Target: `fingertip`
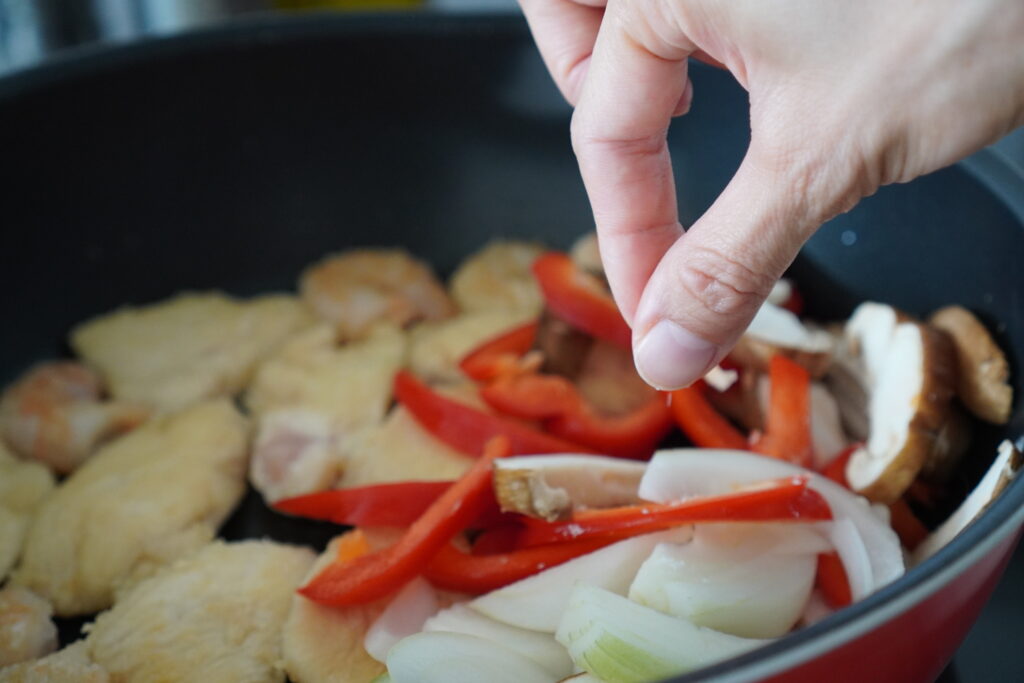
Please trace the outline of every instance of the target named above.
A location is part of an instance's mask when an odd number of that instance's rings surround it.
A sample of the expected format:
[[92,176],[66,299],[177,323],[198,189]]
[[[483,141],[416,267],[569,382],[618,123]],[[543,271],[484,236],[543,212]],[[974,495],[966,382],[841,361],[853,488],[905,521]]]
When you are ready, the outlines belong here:
[[672,320],[662,319],[634,342],[634,357],[637,371],[646,382],[657,389],[666,391],[686,387],[702,377],[716,362],[720,350],[717,345],[691,332]]

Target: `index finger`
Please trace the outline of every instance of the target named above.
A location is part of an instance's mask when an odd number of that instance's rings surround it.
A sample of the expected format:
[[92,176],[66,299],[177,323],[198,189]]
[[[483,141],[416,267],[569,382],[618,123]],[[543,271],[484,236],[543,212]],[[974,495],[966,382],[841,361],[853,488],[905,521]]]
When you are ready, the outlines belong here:
[[598,35],[586,80],[573,119],[572,132],[573,144],[593,211],[606,272],[614,295],[625,318],[632,324],[637,305],[646,283],[664,253],[683,234],[678,219],[674,179],[666,139],[669,122],[687,86],[687,58],[695,46],[662,45],[635,3],[610,1]]

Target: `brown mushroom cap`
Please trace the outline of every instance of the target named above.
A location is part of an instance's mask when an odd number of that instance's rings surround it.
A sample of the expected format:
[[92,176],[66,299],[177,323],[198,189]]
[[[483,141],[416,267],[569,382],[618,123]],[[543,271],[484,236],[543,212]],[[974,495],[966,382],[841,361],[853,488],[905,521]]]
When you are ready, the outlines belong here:
[[934,313],[929,320],[929,324],[947,333],[952,340],[956,355],[957,367],[956,391],[963,404],[979,418],[997,424],[1004,424],[1009,420],[1012,401],[1012,388],[1008,383],[1009,367],[1005,356],[982,323],[969,311],[959,306],[949,306]]
[[869,303],[859,306],[846,327],[866,370],[870,393],[869,403],[870,431],[867,443],[851,457],[846,470],[846,476],[852,488],[872,501],[889,504],[898,499],[919,473],[934,450],[936,436],[949,415],[954,379],[953,353],[950,342],[942,333],[915,322],[900,322],[901,317],[891,306]]

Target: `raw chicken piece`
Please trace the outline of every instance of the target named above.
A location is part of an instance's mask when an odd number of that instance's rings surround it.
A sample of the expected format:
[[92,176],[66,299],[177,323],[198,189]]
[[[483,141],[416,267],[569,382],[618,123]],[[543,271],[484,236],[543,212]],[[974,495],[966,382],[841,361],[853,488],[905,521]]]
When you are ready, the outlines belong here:
[[50,494],[55,485],[53,476],[45,466],[39,463],[18,460],[0,441],[0,582],[4,579],[20,556],[29,525],[43,499]]
[[[339,608],[321,606],[296,593],[291,600],[291,607],[283,632],[283,655],[287,674],[293,683],[365,683],[385,671],[385,666],[371,657],[362,646],[366,631],[387,605],[388,598],[362,605]],[[336,557],[338,539],[334,539],[316,561],[303,582],[308,582]],[[371,547],[387,545],[373,534],[366,534]]]
[[111,679],[104,669],[90,660],[85,641],[78,641],[59,651],[40,659],[10,666],[0,669],[0,683],[108,683]]
[[439,320],[454,314],[456,308],[428,265],[400,249],[357,249],[329,256],[308,268],[301,276],[299,286],[302,299],[322,319],[334,325],[341,339],[352,339],[362,337],[378,323],[384,322],[404,326],[419,320]]
[[174,560],[207,543],[243,494],[248,423],[228,401],[224,399],[201,404],[175,414],[155,419],[105,447],[78,469],[42,504],[29,532],[20,567],[15,571],[14,580],[51,600],[59,617],[85,614],[106,608],[113,602],[114,592],[122,583],[149,575],[161,565]]
[[121,593],[113,609],[100,615],[92,626],[86,641],[91,658],[110,672],[113,679],[125,683],[159,681],[200,681],[207,683],[246,681],[253,683],[283,681],[281,634],[294,590],[315,559],[310,550],[266,541],[249,541],[236,543],[214,542]]
[[46,600],[26,589],[15,586],[8,586],[0,591],[0,667],[39,658],[52,652],[57,648],[57,629],[51,619],[52,607]]
[[451,278],[450,287],[453,298],[462,310],[468,312],[482,312],[509,311],[520,312],[526,317],[538,316],[543,304],[541,294],[531,269],[533,263],[543,250],[539,245],[529,243],[509,241],[499,241],[491,243],[462,262]]
[[0,399],[0,433],[21,456],[41,461],[60,473],[68,473],[93,453],[101,443],[136,427],[148,417],[150,411],[143,406],[115,401],[101,401],[102,381],[94,371],[78,363],[67,361],[55,361],[37,365],[8,387]]
[[137,308],[125,308],[89,321],[75,328],[71,336],[72,347],[90,365],[98,369],[105,379],[114,398],[141,403],[163,411],[179,409],[202,399],[234,395],[244,388],[256,363],[290,334],[310,323],[309,315],[296,297],[281,295],[262,296],[249,300],[239,300],[217,292],[183,294],[165,301]]
[[397,406],[382,425],[364,431],[353,440],[345,472],[339,486],[350,487],[405,480],[449,480],[457,478],[471,465],[474,459],[458,452],[436,439],[423,429],[403,406]]
[[329,488],[343,470],[351,436],[360,429],[381,423],[391,399],[393,377],[404,361],[406,343],[404,333],[392,327],[378,327],[364,340],[341,346],[335,345],[333,332],[328,326],[319,326],[294,337],[259,367],[245,401],[257,417],[257,435],[250,467],[250,478],[256,488],[270,501]]
[[491,339],[528,320],[531,316],[515,311],[494,310],[490,312],[478,312],[463,314],[447,320],[434,323],[425,323],[414,328],[411,335],[410,368],[414,373],[429,382],[461,382],[467,379],[458,366],[460,361],[472,350],[484,342]]

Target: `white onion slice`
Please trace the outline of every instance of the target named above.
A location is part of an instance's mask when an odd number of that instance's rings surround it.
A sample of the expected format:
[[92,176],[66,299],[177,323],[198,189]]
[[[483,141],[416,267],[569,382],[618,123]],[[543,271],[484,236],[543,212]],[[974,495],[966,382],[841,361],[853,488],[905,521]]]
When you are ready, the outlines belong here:
[[[904,571],[904,561],[900,543],[894,531],[873,512],[867,501],[820,475],[780,460],[745,451],[710,449],[674,449],[657,452],[650,462],[639,489],[640,498],[657,502],[668,502],[699,496],[718,495],[734,491],[737,487],[795,475],[807,476],[811,487],[823,496],[830,506],[835,522],[823,524],[846,570],[854,600],[859,600],[902,575]],[[846,519],[856,533],[845,524],[836,523]]]
[[364,647],[368,654],[378,661],[385,662],[389,651],[395,644],[405,637],[421,631],[425,622],[438,611],[439,606],[434,588],[423,577],[417,577],[403,587],[368,629],[364,638]]
[[573,585],[579,580],[622,595],[626,593],[639,567],[659,542],[686,542],[692,534],[692,528],[685,527],[626,539],[491,592],[468,603],[470,607],[500,622],[531,630],[554,633],[566,608]]
[[567,648],[575,664],[582,669],[605,681],[627,683],[639,683],[671,677],[743,653],[769,641],[741,638],[700,627],[686,620],[666,615],[604,590],[584,584],[577,584],[571,594],[568,607],[555,637]]
[[423,632],[451,632],[477,636],[497,643],[534,661],[551,674],[554,679],[565,678],[573,673],[573,664],[564,647],[557,642],[551,634],[528,630],[505,624],[485,616],[462,604],[458,604],[441,611],[427,620],[423,627]]
[[[773,553],[771,546],[772,534],[765,540],[747,526],[747,532],[739,534],[704,534],[704,526],[698,526],[693,540],[685,545],[659,544],[640,568],[629,590],[629,599],[670,615],[686,619],[697,625],[748,638],[776,638],[789,632],[801,616],[813,587],[817,563],[817,549],[809,553]],[[819,539],[819,546],[829,547]],[[783,537],[779,530],[774,536]]]
[[495,642],[467,634],[447,632],[417,633],[403,639],[390,650],[387,659],[388,673],[393,683],[515,683],[552,683],[552,676],[535,662]]

